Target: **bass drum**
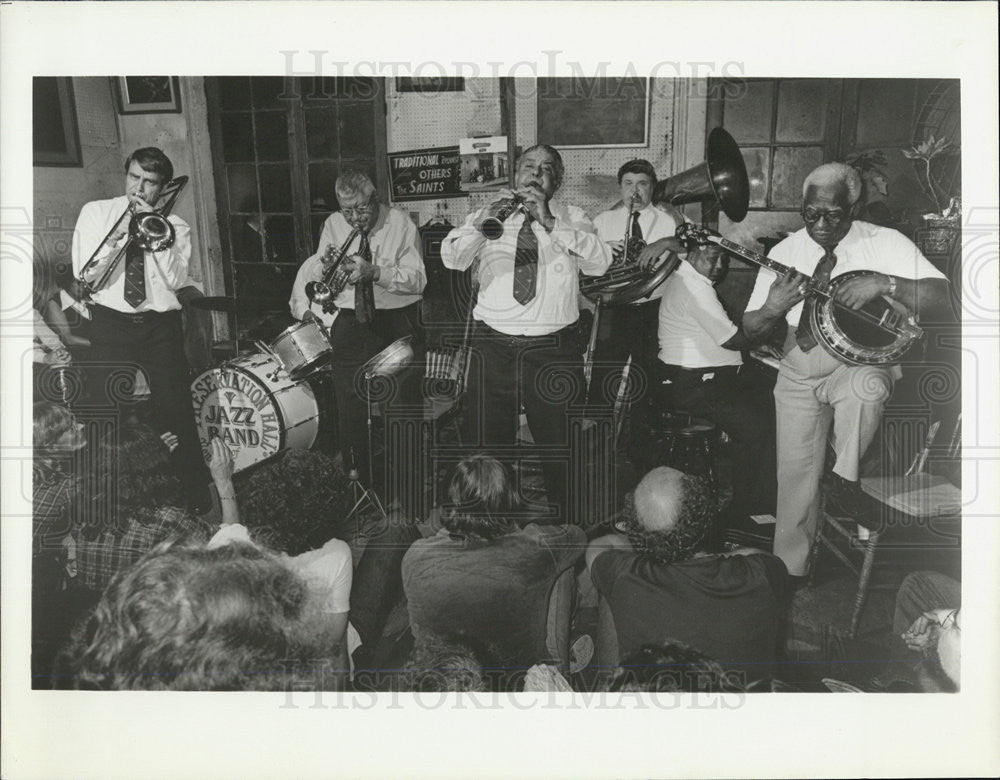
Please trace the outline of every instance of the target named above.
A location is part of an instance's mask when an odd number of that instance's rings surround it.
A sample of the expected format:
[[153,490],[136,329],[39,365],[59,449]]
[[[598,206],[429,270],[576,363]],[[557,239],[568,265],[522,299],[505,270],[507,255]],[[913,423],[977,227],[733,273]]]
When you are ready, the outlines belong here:
[[286,449],[309,449],[315,443],[319,427],[319,409],[313,389],[304,380],[292,380],[272,356],[254,353],[201,373],[191,384],[192,399],[202,450],[207,452],[212,438],[220,438],[228,445],[234,456],[234,471],[241,471]]

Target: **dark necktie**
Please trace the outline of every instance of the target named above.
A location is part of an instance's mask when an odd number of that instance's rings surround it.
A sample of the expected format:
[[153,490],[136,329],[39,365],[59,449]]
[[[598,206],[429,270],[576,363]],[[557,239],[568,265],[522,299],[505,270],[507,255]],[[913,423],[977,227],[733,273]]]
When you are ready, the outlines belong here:
[[146,298],[144,250],[133,240],[126,249],[124,284],[123,298],[132,308],[137,308]]
[[634,239],[643,239],[643,233],[639,221],[640,212],[632,212],[632,223],[630,233],[630,237]]
[[518,234],[514,261],[513,296],[520,305],[527,305],[535,297],[536,291],[538,259],[538,241],[531,227],[533,221],[530,215],[526,216]]
[[[363,282],[359,281],[355,286],[355,314],[360,323],[369,323],[374,319],[375,306],[372,280]],[[365,232],[361,234],[358,253],[368,262],[373,261],[368,236]]]
[[[811,313],[816,304],[816,296],[811,296],[804,301],[802,313],[796,332],[796,341],[802,351],[807,352],[816,346],[817,341],[810,324]],[[826,248],[824,256],[815,268],[810,285],[813,288],[826,289],[832,272],[837,260],[832,248]]]

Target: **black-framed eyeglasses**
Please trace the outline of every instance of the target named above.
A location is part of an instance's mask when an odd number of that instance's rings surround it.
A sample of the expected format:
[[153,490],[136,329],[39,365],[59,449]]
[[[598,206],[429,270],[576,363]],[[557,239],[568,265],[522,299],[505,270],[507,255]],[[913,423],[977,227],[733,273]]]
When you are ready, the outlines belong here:
[[816,223],[821,219],[825,219],[828,225],[833,226],[839,225],[847,216],[845,212],[840,211],[828,212],[807,208],[802,210],[801,217],[805,223],[811,225]]

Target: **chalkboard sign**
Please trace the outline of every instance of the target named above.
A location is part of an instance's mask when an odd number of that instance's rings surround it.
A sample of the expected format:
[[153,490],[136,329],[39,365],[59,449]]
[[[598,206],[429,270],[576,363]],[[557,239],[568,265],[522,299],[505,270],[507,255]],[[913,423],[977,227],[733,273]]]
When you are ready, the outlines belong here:
[[464,197],[468,194],[462,191],[460,185],[460,175],[461,163],[458,146],[453,147],[421,149],[388,154],[392,201],[397,202],[456,197]]
[[632,147],[648,145],[648,125],[649,91],[648,79],[636,77],[620,78],[598,78],[567,77],[563,78],[540,78],[537,82],[538,141],[557,147]]

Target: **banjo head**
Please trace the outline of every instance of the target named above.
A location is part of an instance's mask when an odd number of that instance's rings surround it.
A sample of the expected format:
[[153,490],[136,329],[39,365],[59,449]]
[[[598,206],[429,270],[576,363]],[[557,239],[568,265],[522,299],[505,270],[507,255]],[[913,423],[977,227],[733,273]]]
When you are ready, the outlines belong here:
[[834,356],[854,365],[883,365],[897,362],[923,335],[911,312],[903,305],[884,297],[876,298],[857,311],[835,303],[834,298],[839,287],[850,279],[876,275],[871,271],[852,271],[836,277],[829,284],[830,297],[813,307],[811,324],[821,343]]

